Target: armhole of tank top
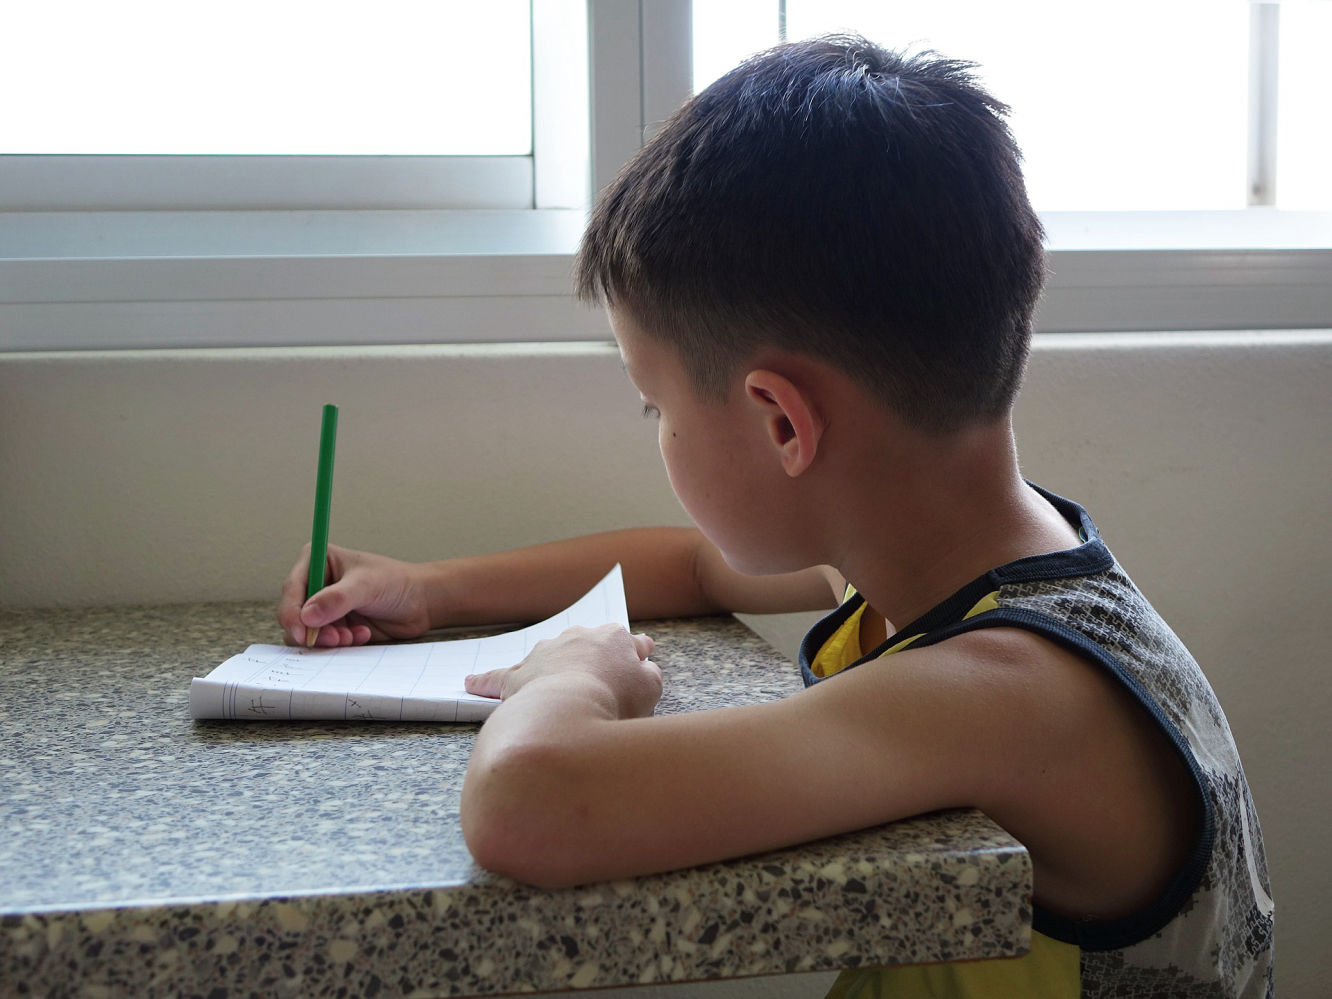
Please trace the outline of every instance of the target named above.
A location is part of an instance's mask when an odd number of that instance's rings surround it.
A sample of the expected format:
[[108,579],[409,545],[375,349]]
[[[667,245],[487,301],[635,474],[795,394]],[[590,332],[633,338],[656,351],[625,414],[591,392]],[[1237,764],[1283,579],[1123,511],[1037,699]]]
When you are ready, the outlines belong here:
[[1201,805],[1202,819],[1194,845],[1161,894],[1140,911],[1118,919],[1094,923],[1080,922],[1034,904],[1032,928],[1058,941],[1075,944],[1088,951],[1120,949],[1147,939],[1176,917],[1197,888],[1210,861],[1216,834],[1216,817],[1206,778],[1188,741],[1146,690],[1108,651],[1057,620],[1029,610],[1002,607],[959,622],[922,638],[918,646],[932,645],[963,633],[989,627],[1016,627],[1038,635],[1077,654],[1110,673],[1147,712],[1181,758],[1190,775]]

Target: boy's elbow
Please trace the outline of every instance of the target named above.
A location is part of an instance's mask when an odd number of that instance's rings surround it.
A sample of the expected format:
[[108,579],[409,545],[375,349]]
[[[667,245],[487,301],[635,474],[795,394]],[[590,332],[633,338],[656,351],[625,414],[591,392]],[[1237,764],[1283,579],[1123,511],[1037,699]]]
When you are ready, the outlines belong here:
[[550,861],[547,851],[533,847],[531,833],[518,831],[522,828],[520,821],[508,820],[492,809],[468,809],[464,807],[462,818],[463,835],[468,849],[476,863],[487,871],[536,887],[550,889],[570,886],[578,881],[562,875],[558,867]]
[[579,838],[569,819],[570,800],[557,800],[549,790],[569,786],[554,775],[555,767],[547,752],[534,748],[516,748],[472,762],[467,772],[461,799],[461,826],[464,840],[474,860],[487,871],[542,888],[562,888],[597,879],[583,869]]

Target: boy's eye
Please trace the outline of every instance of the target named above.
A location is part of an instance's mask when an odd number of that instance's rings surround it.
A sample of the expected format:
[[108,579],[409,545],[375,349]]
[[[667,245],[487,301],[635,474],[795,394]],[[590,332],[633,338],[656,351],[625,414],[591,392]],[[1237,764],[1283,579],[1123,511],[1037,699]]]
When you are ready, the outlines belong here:
[[642,412],[642,416],[645,418],[660,418],[660,412],[658,408],[649,404],[644,404]]

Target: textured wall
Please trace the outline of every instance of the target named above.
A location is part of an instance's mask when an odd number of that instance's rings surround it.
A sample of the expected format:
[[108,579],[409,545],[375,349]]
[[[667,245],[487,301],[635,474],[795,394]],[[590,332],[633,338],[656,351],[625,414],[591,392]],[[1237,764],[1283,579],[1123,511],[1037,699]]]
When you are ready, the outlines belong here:
[[[320,403],[332,400],[342,407],[333,508],[333,540],[405,557],[478,552],[613,526],[684,521],[655,455],[655,425],[638,418],[638,403],[611,346],[568,345],[172,351],[0,355],[0,604],[14,606],[270,598],[308,534]],[[1322,850],[1332,799],[1324,773],[1332,745],[1323,723],[1332,706],[1317,605],[1332,588],[1332,539],[1327,525],[1332,485],[1332,333],[1045,336],[1039,341],[1017,413],[1021,451],[1027,476],[1088,506],[1115,553],[1204,664],[1230,716],[1263,818],[1278,904],[1278,980],[1285,997],[1320,995],[1322,900],[1332,892],[1332,865]],[[819,995],[826,978],[691,988],[691,994],[731,998]],[[799,620],[754,621],[780,647],[791,650]]]

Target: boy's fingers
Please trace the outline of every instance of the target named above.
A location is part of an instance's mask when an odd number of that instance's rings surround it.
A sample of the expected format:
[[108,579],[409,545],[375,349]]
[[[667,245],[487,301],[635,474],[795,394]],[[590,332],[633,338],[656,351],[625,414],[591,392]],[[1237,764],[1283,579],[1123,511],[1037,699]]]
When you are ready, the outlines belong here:
[[313,596],[306,600],[300,610],[300,620],[307,627],[321,627],[343,618],[355,611],[364,603],[364,598],[354,580],[344,579],[325,587]]
[[645,634],[631,635],[639,660],[647,660],[655,648],[655,642],[651,637]]
[[[351,644],[351,631],[347,628],[328,627],[341,621],[358,606],[359,600],[354,587],[343,582],[339,582],[323,589],[300,606],[297,618],[292,627],[292,634],[298,644],[328,646]],[[315,641],[308,641],[312,635]]]
[[307,571],[310,545],[306,543],[299,558],[282,584],[278,610],[279,623],[283,629],[286,640],[296,645],[306,645],[306,632],[300,616],[306,595],[307,583]]
[[375,630],[372,626],[361,614],[354,612],[349,612],[344,622],[350,631],[352,645],[362,645],[368,643],[376,638]]
[[338,622],[315,628],[306,628],[302,630],[302,637],[307,647],[333,648],[359,644],[363,644],[367,639],[357,640],[356,632],[351,626]]
[[464,681],[465,690],[469,693],[481,696],[499,698],[502,694],[502,683],[504,675],[508,673],[511,668],[503,668],[480,674],[468,675]]

